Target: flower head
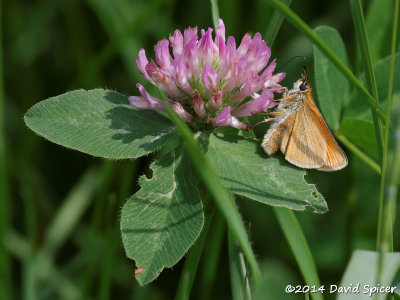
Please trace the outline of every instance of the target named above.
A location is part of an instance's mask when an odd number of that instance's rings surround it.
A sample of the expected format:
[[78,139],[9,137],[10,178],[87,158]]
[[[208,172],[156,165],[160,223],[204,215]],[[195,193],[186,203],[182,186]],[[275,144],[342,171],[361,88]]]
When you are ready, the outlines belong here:
[[[213,29],[201,30],[199,38],[197,27],[186,29],[183,34],[178,29],[167,39],[161,40],[154,46],[155,60],[148,60],[144,49],[140,49],[136,63],[138,69],[145,79],[165,92],[166,96],[175,112],[186,122],[201,125],[210,124],[215,127],[224,126],[229,126],[244,130],[249,129],[249,125],[237,118],[250,116],[269,109],[277,105],[273,102],[274,92],[280,92],[280,81],[285,77],[285,73],[273,74],[276,64],[275,59],[268,65],[271,54],[271,50],[262,38],[260,33],[256,33],[253,38],[249,34],[245,34],[237,48],[234,37],[225,38],[225,25],[219,18],[217,30],[213,39]],[[129,96],[130,104],[137,108],[144,109],[165,110],[162,100],[151,96],[142,85],[136,84],[142,96]]]

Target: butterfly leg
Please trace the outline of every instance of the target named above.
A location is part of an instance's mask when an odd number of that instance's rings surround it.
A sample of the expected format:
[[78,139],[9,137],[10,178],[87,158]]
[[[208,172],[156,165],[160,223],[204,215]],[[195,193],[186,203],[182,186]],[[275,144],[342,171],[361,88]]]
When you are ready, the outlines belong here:
[[286,91],[287,93],[288,89],[287,87],[280,87],[275,89],[276,90],[284,90],[285,93]]
[[[268,115],[274,116],[279,115],[286,112],[286,110],[279,112],[261,112],[256,115],[266,115],[270,116]],[[274,120],[274,118],[264,118],[264,120],[256,123],[251,126],[254,127],[257,125],[264,123],[269,122]]]
[[278,102],[279,102],[292,99],[298,96],[297,92],[296,94],[293,94],[289,96],[278,99],[273,100],[273,101]]
[[273,118],[267,118],[269,119],[265,118],[263,119],[265,120],[256,123],[252,125],[252,129],[253,128],[257,125],[264,123],[269,122],[273,120]]
[[287,110],[282,110],[284,111],[274,112],[260,112],[255,115],[270,115],[274,116],[279,115],[287,112],[285,111]]

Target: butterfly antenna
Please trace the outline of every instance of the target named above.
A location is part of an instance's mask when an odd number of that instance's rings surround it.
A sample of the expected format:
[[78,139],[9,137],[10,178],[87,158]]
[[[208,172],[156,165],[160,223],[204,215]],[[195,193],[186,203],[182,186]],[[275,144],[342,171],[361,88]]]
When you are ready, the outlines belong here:
[[305,82],[308,83],[308,78],[305,64],[303,67],[303,74]]
[[281,70],[283,68],[287,65],[294,60],[298,59],[299,58],[303,58],[304,62],[303,69],[305,71],[307,60],[306,62],[306,57],[304,56],[295,56],[293,57],[280,67],[275,71],[277,71]]

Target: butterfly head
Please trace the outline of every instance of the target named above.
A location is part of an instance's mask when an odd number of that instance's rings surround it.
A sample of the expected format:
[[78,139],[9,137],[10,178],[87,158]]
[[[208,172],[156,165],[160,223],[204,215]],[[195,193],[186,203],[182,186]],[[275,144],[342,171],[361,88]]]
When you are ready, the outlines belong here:
[[303,67],[303,73],[300,79],[296,81],[293,85],[293,88],[289,91],[288,95],[297,94],[306,94],[311,93],[311,86],[308,80],[308,79],[305,67]]

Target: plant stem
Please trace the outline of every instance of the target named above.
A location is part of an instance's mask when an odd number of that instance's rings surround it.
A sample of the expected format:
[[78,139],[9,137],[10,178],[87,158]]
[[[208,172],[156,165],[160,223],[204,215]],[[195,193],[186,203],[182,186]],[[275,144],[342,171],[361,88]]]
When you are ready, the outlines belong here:
[[[379,106],[379,100],[375,77],[374,72],[372,65],[372,61],[369,46],[365,23],[363,13],[362,6],[360,0],[350,0],[350,5],[353,18],[354,26],[364,68],[364,71],[366,78],[369,91],[374,99],[375,103]],[[372,116],[375,129],[375,133],[378,146],[379,159],[382,164],[383,142],[383,136],[382,125],[378,116],[375,110],[371,108]],[[387,119],[390,120],[390,117]]]
[[89,168],[79,180],[76,185],[72,188],[53,218],[48,228],[43,244],[42,251],[50,258],[54,258],[57,251],[70,235],[75,226],[76,226],[91,202],[92,196],[96,189],[98,184],[97,170],[93,168]]
[[[382,164],[382,170],[380,188],[378,224],[377,241],[377,250],[384,251],[393,251],[393,230],[392,225],[394,222],[394,216],[390,210],[390,209],[394,209],[395,202],[395,198],[393,198],[393,194],[397,194],[396,183],[396,173],[393,172],[398,166],[396,166],[396,157],[393,165],[392,173],[387,189],[385,181],[387,170],[387,161],[389,145],[389,137],[390,129],[387,125],[384,132]],[[386,112],[387,118],[390,118],[393,94],[394,69],[395,65],[395,56],[397,40],[398,23],[399,13],[399,0],[395,0],[394,4],[393,21],[391,52],[390,67],[389,74],[388,91],[387,108]],[[385,189],[387,193],[387,198],[386,203],[384,203]],[[396,147],[396,143],[394,146],[398,153],[400,149]],[[397,124],[395,135],[396,136],[399,124]],[[385,218],[382,217],[385,210]],[[391,190],[396,190],[395,193]]]
[[343,135],[339,133],[335,134],[336,138],[340,141],[366,164],[379,174],[381,174],[381,170],[379,164],[377,163],[362,151],[350,141]]
[[7,149],[5,144],[6,140],[5,133],[5,123],[4,118],[5,114],[4,109],[4,104],[5,100],[3,78],[3,30],[2,26],[3,22],[2,17],[2,1],[0,4],[0,279],[0,299],[12,299],[12,292],[11,269],[10,258],[5,248],[4,248],[2,239],[10,226],[10,219],[11,213],[8,183]]
[[65,299],[86,299],[81,295],[74,282],[73,282],[68,278],[57,268],[54,265],[47,255],[41,251],[38,251],[34,256],[28,241],[17,233],[15,230],[10,229],[3,238],[4,244],[7,250],[20,261],[30,261],[31,264],[35,266],[37,270],[35,272],[36,280],[43,282],[50,286],[54,286],[55,290],[57,294],[56,298]]
[[234,300],[251,300],[251,292],[249,284],[247,267],[241,250],[231,232],[228,232],[228,242],[229,262],[230,276],[231,280],[232,298]]
[[210,215],[207,216],[205,224],[201,233],[195,244],[191,248],[186,258],[182,273],[181,274],[176,296],[175,297],[176,300],[182,300],[189,299],[192,286],[197,272],[198,266],[200,259],[208,233],[210,226],[215,214],[215,209],[213,209]]
[[87,298],[87,294],[95,277],[95,272],[99,257],[98,255],[92,255],[97,252],[98,245],[96,242],[96,237],[100,231],[104,213],[107,191],[115,173],[114,171],[116,163],[104,160],[98,174],[99,182],[98,189],[96,192],[96,198],[94,202],[94,206],[92,213],[89,230],[89,239],[87,240],[83,255],[85,257],[86,265],[84,272],[82,272],[80,282],[80,289],[83,296]]
[[[26,185],[21,187],[20,195],[23,200],[24,207],[25,223],[25,230],[30,249],[36,249],[35,238],[37,230],[36,205],[37,200],[30,188]],[[38,298],[38,293],[37,266],[34,255],[31,251],[29,255],[23,261],[23,298],[29,300]]]
[[206,242],[206,248],[203,255],[206,259],[204,261],[203,265],[202,278],[200,279],[201,293],[199,298],[205,300],[211,298],[212,288],[214,283],[218,268],[218,261],[220,254],[223,240],[224,240],[226,225],[224,220],[220,213],[216,211],[214,216],[212,226],[211,224],[212,229]]
[[219,14],[218,1],[216,0],[210,0],[211,6],[212,17],[213,21],[213,25],[215,30],[218,28],[218,22]]
[[199,176],[205,185],[220,211],[227,221],[228,227],[232,232],[241,247],[250,267],[256,285],[258,285],[261,279],[261,273],[249,242],[248,237],[237,208],[231,193],[224,185],[221,178],[215,170],[207,156],[204,155],[201,148],[194,138],[193,134],[186,124],[184,123],[172,109],[170,104],[163,96],[163,101],[171,120],[174,124],[184,143],[184,147],[192,161],[193,164],[196,169]]
[[[320,282],[314,260],[300,225],[293,211],[289,209],[280,207],[274,207],[274,212],[285,236],[288,242],[302,274],[306,284],[310,286],[320,286]],[[312,299],[317,300],[323,299],[323,294],[317,292],[311,294]]]
[[[284,19],[284,15],[280,12],[279,11],[275,11],[268,26],[268,28],[264,36],[264,39],[269,47],[272,47],[273,44]],[[282,0],[282,1],[286,6],[290,7],[292,0]]]

